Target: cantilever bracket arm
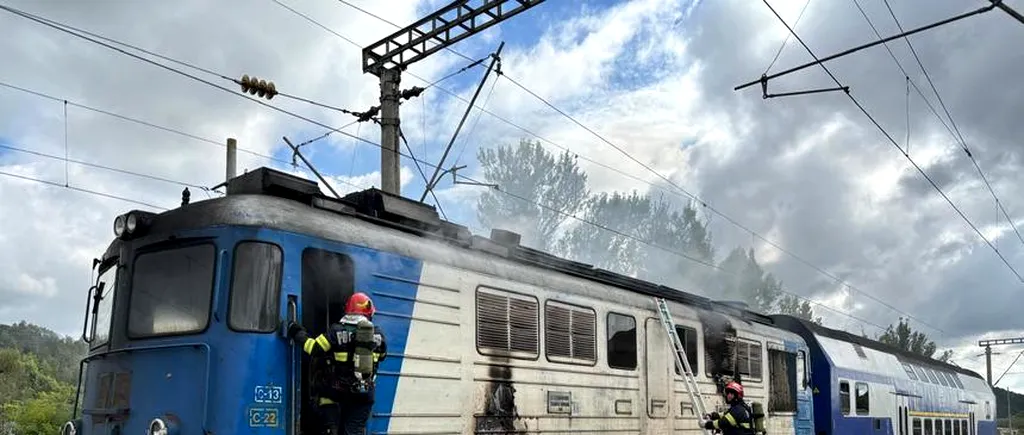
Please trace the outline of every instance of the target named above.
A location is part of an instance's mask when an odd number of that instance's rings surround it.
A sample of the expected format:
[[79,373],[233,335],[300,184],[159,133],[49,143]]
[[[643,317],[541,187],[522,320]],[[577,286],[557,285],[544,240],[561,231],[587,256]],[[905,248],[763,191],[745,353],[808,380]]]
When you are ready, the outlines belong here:
[[368,46],[363,49],[363,72],[380,76],[380,70],[387,69],[404,70],[411,64],[514,16],[543,2],[545,0],[455,0],[446,6],[402,29]]
[[767,89],[768,83],[768,78],[766,75],[762,75],[760,80],[761,88],[762,86],[763,99],[780,97],[804,95],[811,94],[829,92],[842,91],[848,94],[849,92],[849,86],[822,88],[798,91],[770,94]]

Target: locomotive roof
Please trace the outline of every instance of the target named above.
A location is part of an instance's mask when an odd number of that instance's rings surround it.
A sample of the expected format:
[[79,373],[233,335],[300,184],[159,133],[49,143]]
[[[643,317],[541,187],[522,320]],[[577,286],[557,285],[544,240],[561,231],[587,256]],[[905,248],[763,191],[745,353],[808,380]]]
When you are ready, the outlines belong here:
[[799,318],[787,315],[771,315],[770,317],[779,325],[788,326],[795,322],[817,335],[855,344],[897,356],[899,360],[937,369],[942,369],[981,379],[983,377],[970,370],[904,350],[900,348],[861,336],[849,333],[845,331],[833,329]]
[[[519,234],[494,228],[490,238],[474,235],[466,227],[440,219],[434,206],[387,193],[375,188],[349,194],[339,199],[323,195],[316,182],[269,168],[262,167],[225,182],[227,193],[225,197],[204,200],[155,215],[145,212],[140,212],[153,217],[151,232],[169,232],[205,225],[252,221],[234,205],[242,196],[261,195],[289,199],[317,209],[363,220],[371,223],[468,249],[492,254],[523,264],[535,266],[601,283],[632,292],[660,298],[762,324],[773,325],[771,317],[748,309],[743,302],[717,301],[669,287],[634,278],[582,263],[562,258],[519,244]],[[291,227],[302,221],[301,208],[293,211],[280,210],[265,224],[274,227]],[[120,241],[116,239],[108,248],[108,255],[112,255]]]

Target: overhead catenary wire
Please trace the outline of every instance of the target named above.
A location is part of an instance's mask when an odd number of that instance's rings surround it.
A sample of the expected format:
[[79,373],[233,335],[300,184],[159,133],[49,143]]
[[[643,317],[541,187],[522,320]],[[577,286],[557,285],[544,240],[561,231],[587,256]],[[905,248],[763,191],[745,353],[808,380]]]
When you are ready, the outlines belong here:
[[[962,149],[970,160],[992,196],[997,206],[1007,220],[1022,245],[1024,245],[1024,238],[994,190],[987,177],[982,170],[974,155],[968,148],[966,141],[936,87],[931,77],[920,58],[916,50],[908,37],[903,37],[906,43],[916,61],[935,95],[937,100],[948,118],[952,126],[956,133],[954,137],[958,138]],[[888,0],[883,0],[887,9],[900,31],[904,32],[903,27],[899,20],[896,16]]]
[[[61,102],[66,102],[66,104],[86,110],[137,124],[171,133],[198,141],[203,142],[221,147],[227,147],[223,142],[204,137],[177,129],[156,124],[106,110],[65,99],[11,84],[6,82],[0,81],[0,86],[30,94],[43,98]],[[243,147],[236,147],[238,151],[275,162],[287,164],[286,160],[280,159],[267,155],[253,151]]]
[[123,174],[182,186],[195,188],[203,191],[221,194],[221,192],[217,192],[208,187],[192,183],[189,183],[167,178],[126,170],[111,166],[83,161],[54,155],[25,148],[13,146],[5,144],[0,144],[0,149],[4,149],[12,151],[24,153],[46,158],[63,162],[65,166],[70,163]]
[[[888,140],[915,168],[983,241],[990,247],[1022,284],[1024,284],[1024,277],[1015,269],[998,249],[956,205],[925,171],[901,148],[895,140],[877,121],[851,93],[847,91],[846,95],[879,130]],[[831,71],[817,57],[809,47],[778,13],[767,0],[762,0],[765,4],[794,37],[839,87],[843,86]]]
[[[944,333],[942,329],[921,320],[915,316],[888,303],[864,291],[790,251],[747,227],[708,204],[703,200],[683,189],[645,164],[637,160],[594,131],[521,84],[505,73],[501,77],[505,78],[603,141],[608,143],[632,160],[667,182],[680,191],[675,191],[650,182],[614,166],[606,164],[576,153],[571,150],[492,112],[481,106],[476,106],[477,109],[527,134],[564,151],[569,152],[586,161],[634,180],[651,186],[674,195],[687,197],[699,203],[705,208],[713,213],[722,217],[735,226],[811,268],[817,272],[844,286],[849,289],[855,291],[888,308],[935,330]],[[363,9],[344,0],[337,1],[397,28],[401,26]],[[457,94],[439,86],[438,88],[453,97],[469,104],[468,100]],[[472,59],[446,46],[446,50],[466,59]],[[358,47],[362,48],[349,38],[338,36]],[[411,73],[405,73],[425,82],[428,81]]]
[[54,187],[72,190],[78,192],[85,193],[110,199],[113,199],[161,210],[169,210],[165,207],[159,206],[145,202],[115,195],[74,186],[27,176],[6,171],[0,170],[0,174],[9,177],[48,185]]

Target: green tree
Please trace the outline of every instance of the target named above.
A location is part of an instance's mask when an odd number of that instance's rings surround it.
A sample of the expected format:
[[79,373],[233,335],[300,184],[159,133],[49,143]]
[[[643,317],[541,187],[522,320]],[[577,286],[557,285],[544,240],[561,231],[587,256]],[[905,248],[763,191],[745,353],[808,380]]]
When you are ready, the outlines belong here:
[[800,318],[821,325],[823,319],[819,316],[815,318],[811,303],[805,300],[802,300],[794,295],[784,295],[778,300],[776,312],[780,314],[785,314]]
[[502,192],[486,191],[479,197],[477,211],[479,222],[486,227],[507,229],[522,234],[522,244],[551,252],[556,244],[556,233],[561,224],[571,215],[577,212],[588,197],[587,176],[578,166],[574,155],[568,152],[555,156],[544,149],[539,142],[522,139],[517,146],[507,145],[492,149],[481,149],[478,153],[478,158],[483,170],[484,177],[488,182],[495,183]]
[[21,435],[51,435],[58,432],[60,427],[71,415],[73,406],[74,390],[70,385],[60,384],[55,390],[40,392],[33,398],[24,402],[15,402],[4,404],[1,411],[6,420],[14,424],[15,433]]
[[648,239],[681,255],[669,254],[660,249],[649,246],[643,247],[648,252],[643,278],[653,281],[659,281],[667,285],[690,291],[701,292],[708,288],[715,276],[715,270],[707,265],[715,263],[715,255],[711,235],[706,222],[700,219],[694,204],[690,203],[681,208],[675,208],[661,200],[653,203],[648,226]]
[[935,342],[929,339],[927,335],[922,332],[913,330],[910,325],[908,320],[900,317],[899,322],[896,326],[890,324],[883,333],[876,338],[880,342],[894,346],[903,350],[915,353],[944,362],[948,361],[952,355],[952,351],[948,349],[937,357],[934,356],[937,350]]
[[635,192],[627,195],[616,192],[611,194],[603,193],[589,198],[583,208],[583,219],[626,235],[620,234],[583,223],[573,226],[558,243],[558,251],[573,259],[615,272],[633,276],[639,275],[645,262],[642,240],[646,240],[652,207],[650,199]]
[[752,248],[745,251],[741,248],[735,248],[719,265],[718,281],[719,299],[730,299],[743,301],[749,304],[752,309],[766,313],[773,312],[779,299],[782,295],[782,284],[772,273],[766,273],[756,260]]

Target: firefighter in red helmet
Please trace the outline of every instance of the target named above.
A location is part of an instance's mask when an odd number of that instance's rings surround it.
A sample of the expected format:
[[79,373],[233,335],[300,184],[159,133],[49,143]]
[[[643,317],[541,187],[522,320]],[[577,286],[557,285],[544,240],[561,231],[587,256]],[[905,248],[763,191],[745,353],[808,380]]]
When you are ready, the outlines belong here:
[[743,389],[742,385],[734,381],[730,381],[725,386],[723,390],[723,395],[729,408],[725,413],[719,416],[717,412],[705,416],[706,421],[702,424],[704,429],[713,430],[720,430],[723,435],[754,435],[755,433],[753,426],[753,412],[743,399]]
[[317,396],[325,435],[364,435],[374,400],[376,374],[380,363],[387,355],[386,339],[380,328],[372,323],[375,307],[372,301],[365,293],[357,292],[350,296],[346,304],[344,317],[330,325],[326,333],[311,339],[302,326],[293,322],[288,327],[288,337],[301,346],[304,352],[314,358],[319,359],[326,365],[326,372],[313,383],[313,394]]

